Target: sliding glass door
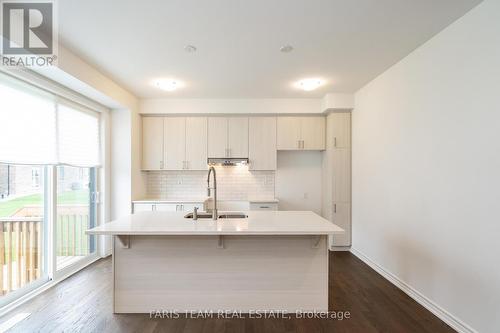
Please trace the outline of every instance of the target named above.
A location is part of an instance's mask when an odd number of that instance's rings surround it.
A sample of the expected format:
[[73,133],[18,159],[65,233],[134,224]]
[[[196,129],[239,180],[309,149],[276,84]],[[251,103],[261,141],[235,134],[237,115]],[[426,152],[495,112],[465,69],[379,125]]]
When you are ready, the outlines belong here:
[[57,199],[56,216],[57,214],[55,233],[56,231],[56,268],[58,271],[78,262],[79,261],[86,258],[90,255],[95,254],[96,250],[95,236],[90,236],[85,234],[86,230],[95,226],[96,220],[96,179],[95,168],[83,168],[67,166],[57,166]]
[[47,167],[24,165],[0,164],[0,306],[48,280],[47,267],[48,252],[47,237],[48,222],[47,213]]
[[85,235],[86,230],[95,226],[98,220],[97,213],[98,184],[96,175],[101,166],[101,114],[86,106],[89,101],[75,102],[8,75],[0,72],[0,260],[0,309],[47,281],[63,278],[97,258],[97,245],[95,236]]

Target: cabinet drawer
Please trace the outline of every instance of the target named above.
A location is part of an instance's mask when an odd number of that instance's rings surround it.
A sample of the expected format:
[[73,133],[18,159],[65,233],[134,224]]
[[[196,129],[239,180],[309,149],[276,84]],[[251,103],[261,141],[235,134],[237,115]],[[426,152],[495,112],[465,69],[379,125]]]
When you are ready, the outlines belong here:
[[276,203],[250,203],[250,210],[259,211],[257,210],[266,211],[277,211],[278,209],[278,204]]

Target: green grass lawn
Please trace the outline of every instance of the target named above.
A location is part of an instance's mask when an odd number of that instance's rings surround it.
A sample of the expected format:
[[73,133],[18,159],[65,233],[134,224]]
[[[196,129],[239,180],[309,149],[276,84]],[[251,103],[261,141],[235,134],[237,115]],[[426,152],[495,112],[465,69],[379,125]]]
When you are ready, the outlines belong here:
[[[32,194],[34,195],[29,195],[2,202],[0,202],[0,218],[12,216],[16,211],[23,207],[27,205],[43,205],[43,201],[42,194]],[[74,191],[67,191],[59,194],[57,198],[57,204],[89,204],[89,194],[88,190],[76,190]]]

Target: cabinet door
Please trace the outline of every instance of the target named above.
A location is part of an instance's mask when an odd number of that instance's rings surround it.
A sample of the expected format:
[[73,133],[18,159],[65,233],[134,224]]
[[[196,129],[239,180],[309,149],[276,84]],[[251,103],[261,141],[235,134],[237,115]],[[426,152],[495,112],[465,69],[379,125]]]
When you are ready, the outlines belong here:
[[188,117],[186,120],[186,163],[185,168],[191,170],[207,170],[207,117]]
[[331,143],[334,148],[351,148],[351,113],[333,113],[328,116],[329,125],[328,123],[329,130],[331,130]]
[[134,203],[133,206],[133,211],[134,213],[146,211],[153,211],[153,206],[155,205],[151,204],[139,203]]
[[276,170],[277,164],[276,133],[276,117],[249,117],[249,159],[250,161],[249,170]]
[[228,151],[229,157],[248,158],[248,134],[249,128],[248,121],[249,121],[247,117],[228,117]]
[[349,149],[334,149],[332,153],[332,175],[333,173],[332,182],[333,182],[332,187],[333,191],[332,198],[334,202],[351,202],[351,158]]
[[308,150],[325,150],[325,117],[313,116],[315,117],[302,117],[301,128],[301,137],[303,149]]
[[228,125],[228,121],[226,117],[208,117],[208,157],[216,158],[227,157],[228,153],[227,147]]
[[277,117],[277,150],[296,150],[301,149],[300,141],[301,123],[301,117]]
[[142,146],[142,170],[158,170],[163,168],[163,130],[164,122],[162,117],[142,117],[142,135],[143,139]]
[[333,246],[351,246],[351,230],[350,203],[335,203],[334,201],[333,208],[333,218],[332,222],[340,227],[346,231],[343,235],[333,235]]
[[156,204],[155,211],[177,211],[177,208],[178,204]]
[[185,128],[185,118],[181,117],[165,117],[164,134],[165,160],[165,164],[164,169],[171,170],[180,170],[184,169],[185,153],[185,146],[186,148],[185,139],[186,135]]
[[193,212],[195,207],[197,207],[200,212],[203,208],[203,203],[199,203],[193,204],[194,203],[190,203],[188,204],[182,204],[182,211],[189,212]]

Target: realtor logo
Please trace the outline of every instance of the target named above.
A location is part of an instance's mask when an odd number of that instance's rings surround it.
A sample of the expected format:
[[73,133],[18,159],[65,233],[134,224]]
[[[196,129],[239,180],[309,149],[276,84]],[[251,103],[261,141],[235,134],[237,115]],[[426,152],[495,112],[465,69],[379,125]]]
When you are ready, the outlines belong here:
[[57,33],[55,30],[55,5],[54,1],[32,1],[28,2],[20,1],[12,1],[0,0],[1,8],[1,29],[2,40],[1,47],[2,65],[11,66],[38,66],[53,65],[56,58],[55,52],[57,47]]

